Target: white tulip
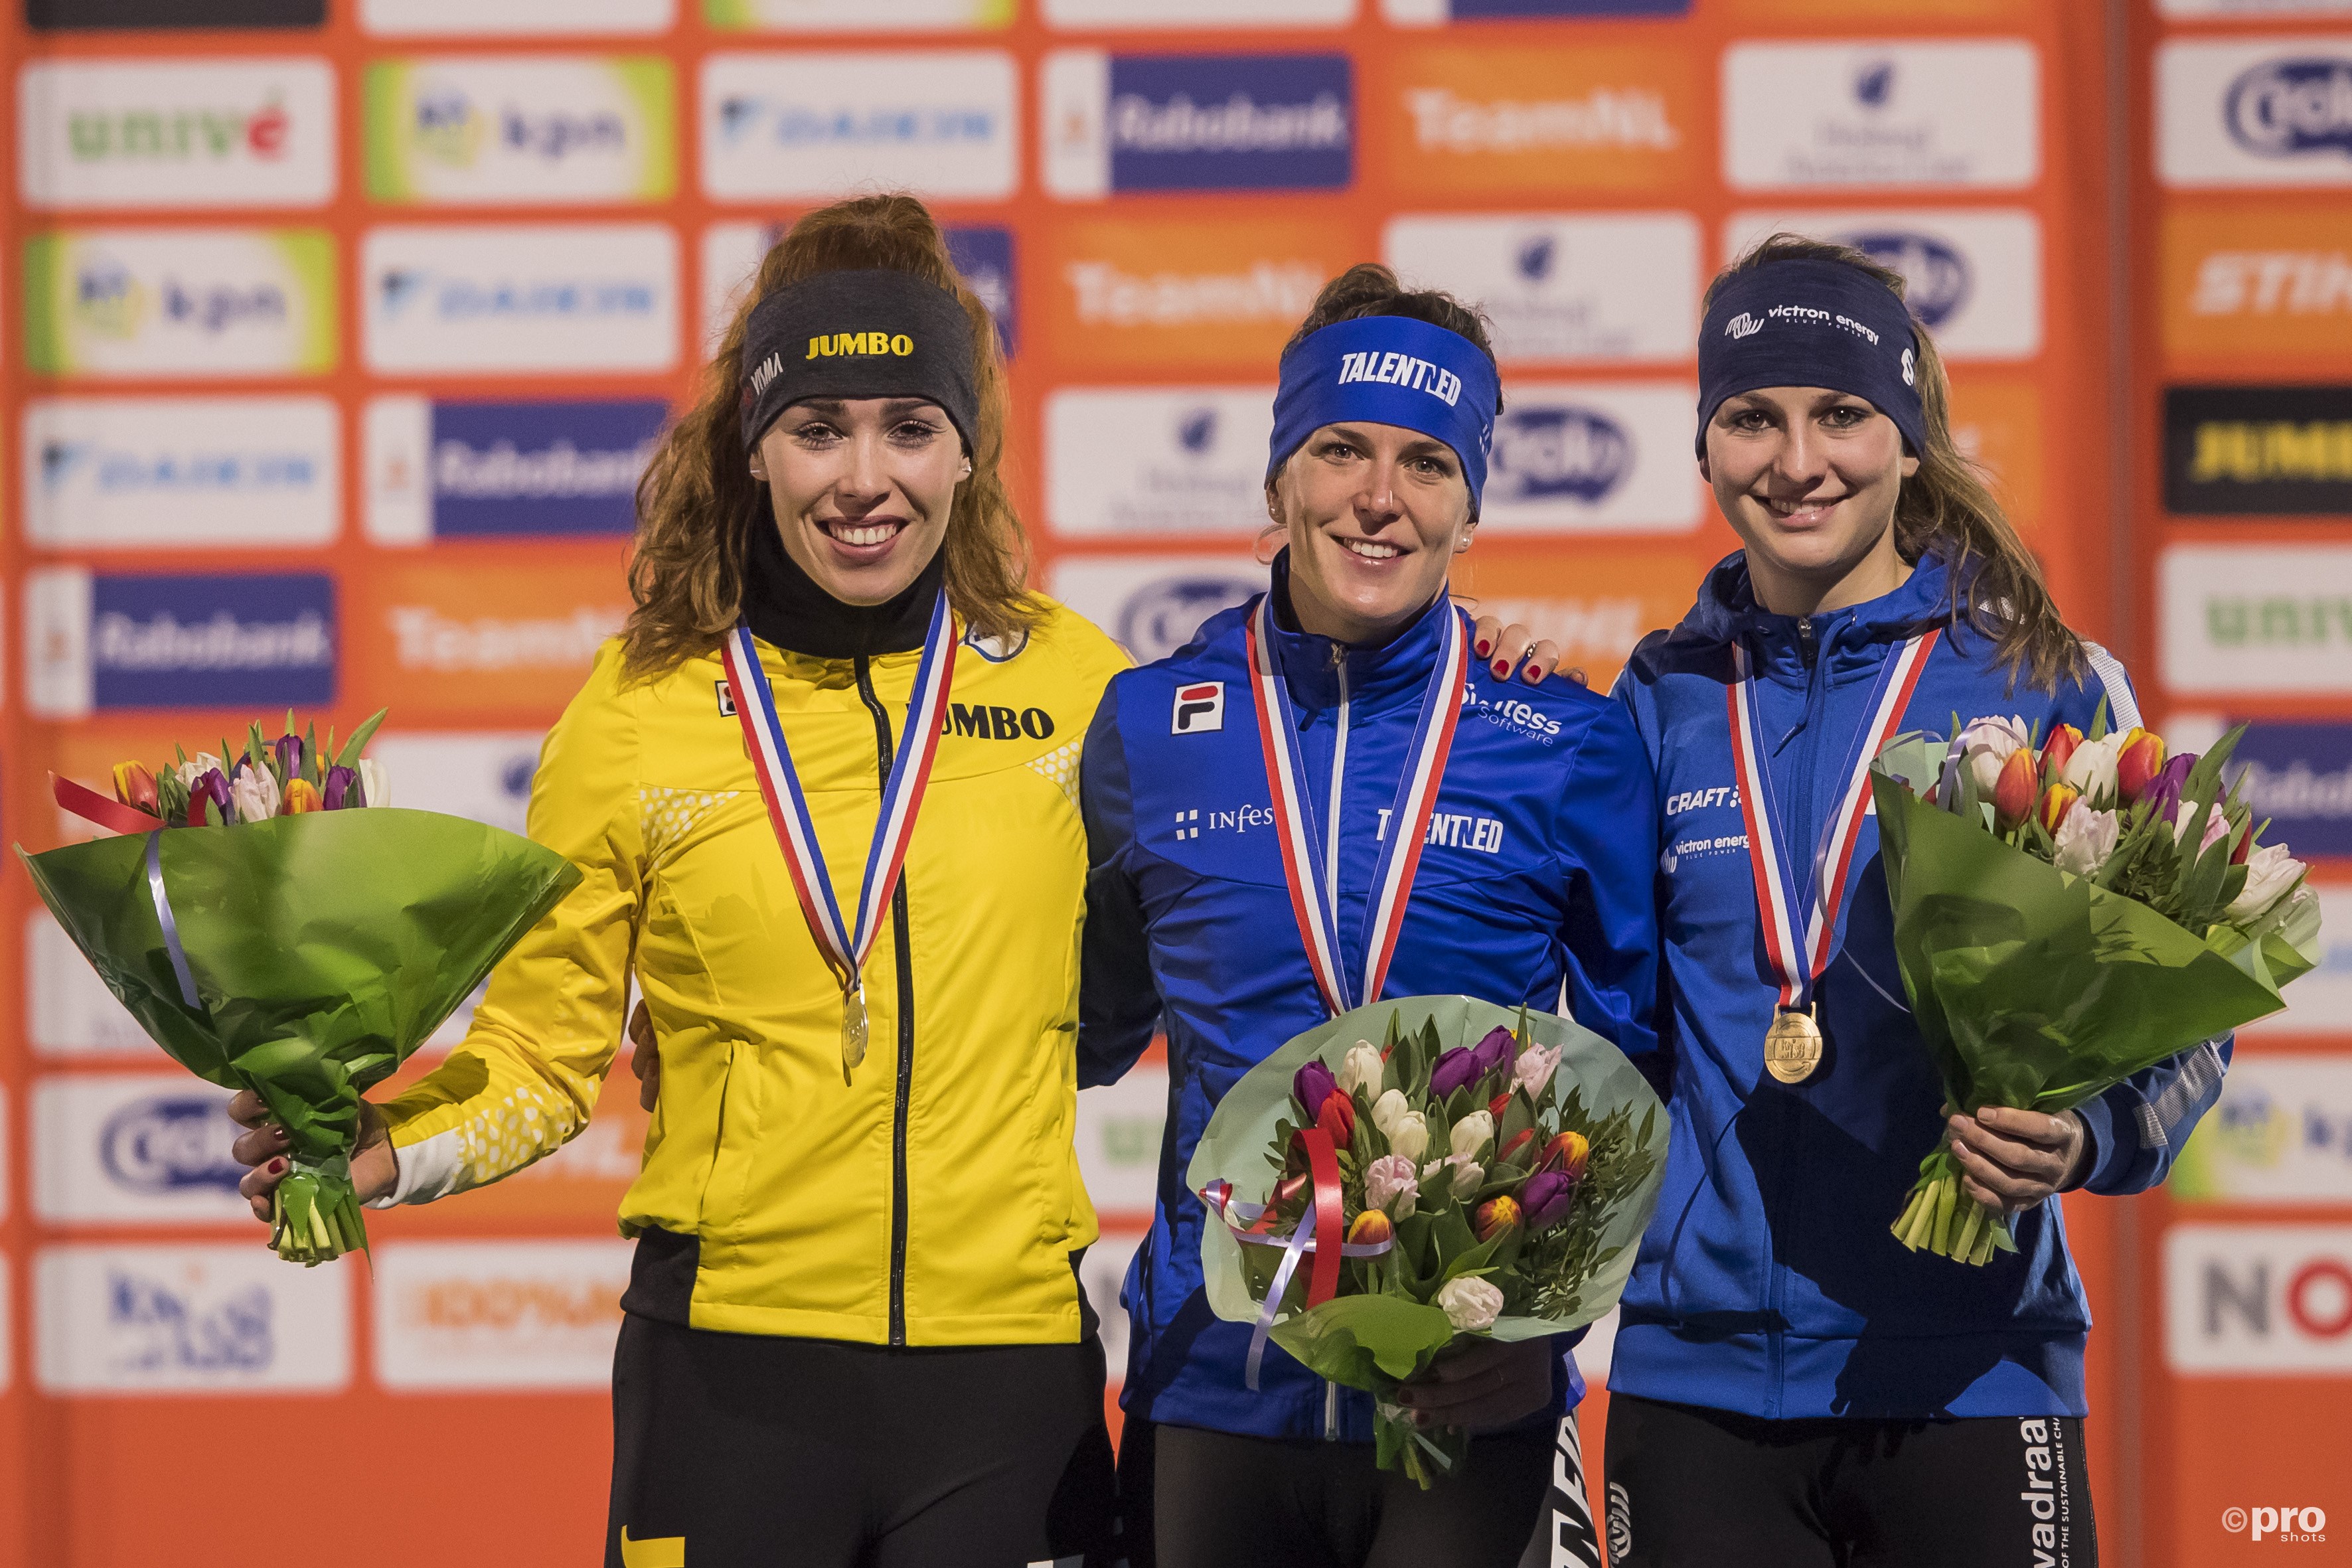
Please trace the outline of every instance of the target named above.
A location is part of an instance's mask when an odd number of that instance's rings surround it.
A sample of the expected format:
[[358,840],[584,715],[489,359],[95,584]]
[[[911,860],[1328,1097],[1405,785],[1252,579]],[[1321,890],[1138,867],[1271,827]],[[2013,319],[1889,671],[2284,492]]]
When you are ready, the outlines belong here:
[[1411,1112],[1411,1101],[1401,1090],[1390,1089],[1379,1095],[1372,1103],[1370,1113],[1374,1125],[1385,1135],[1392,1135],[1396,1125],[1401,1119]]
[[360,783],[364,805],[368,807],[389,806],[390,803],[388,773],[381,764],[370,759],[361,759],[354,767]]
[[1968,769],[1976,781],[1979,795],[1990,800],[2002,767],[2013,752],[2030,742],[2030,731],[2021,718],[1983,717],[1971,722],[1951,742],[1948,760]]
[[1418,1111],[1409,1111],[1397,1118],[1393,1128],[1384,1129],[1392,1152],[1410,1160],[1419,1160],[1428,1149],[1430,1135],[1425,1117]]
[[1492,1115],[1487,1110],[1480,1110],[1467,1114],[1452,1125],[1449,1153],[1455,1158],[1467,1159],[1476,1156],[1493,1139],[1495,1128]]
[[2123,733],[2113,732],[2098,741],[2082,742],[2072,754],[2063,769],[2063,781],[2078,791],[2084,803],[2095,805],[2104,802],[2111,805],[2117,797],[2117,765]]
[[241,770],[231,784],[231,803],[240,823],[248,824],[268,820],[275,816],[281,803],[280,792],[274,776],[267,769],[248,766]]
[[2285,845],[2265,845],[2253,849],[2246,861],[2247,879],[2242,891],[2224,910],[2224,919],[2236,923],[2250,922],[2266,912],[2280,898],[2297,886],[2306,870],[2304,863],[2292,858]]
[[1506,1302],[1502,1290],[1480,1276],[1463,1276],[1445,1282],[1437,1294],[1436,1304],[1444,1310],[1450,1323],[1459,1331],[1477,1331],[1491,1329]]
[[2116,851],[2119,838],[2120,824],[2115,812],[2095,809],[2079,798],[2071,805],[2053,837],[2053,863],[2058,869],[2080,877],[2092,877]]
[[1346,1053],[1336,1079],[1339,1091],[1352,1095],[1359,1088],[1375,1093],[1382,1079],[1383,1064],[1379,1051],[1368,1042],[1360,1040]]

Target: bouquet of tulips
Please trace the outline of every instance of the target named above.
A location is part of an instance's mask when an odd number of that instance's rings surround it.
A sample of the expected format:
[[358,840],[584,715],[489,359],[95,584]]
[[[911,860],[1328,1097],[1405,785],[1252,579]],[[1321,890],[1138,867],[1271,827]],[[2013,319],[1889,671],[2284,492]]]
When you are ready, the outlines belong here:
[[[2103,703],[2087,735],[2063,723],[2038,742],[2020,718],[1979,718],[1940,743],[1920,735],[1899,736],[1874,763],[1872,780],[1903,982],[1952,1106],[1969,1113],[1991,1104],[2055,1113],[2081,1105],[2135,1073],[2281,1006],[2280,988],[2317,961],[2317,897],[2285,847],[2261,843],[2263,828],[2223,775],[2242,725],[2201,756],[2172,753],[2147,730],[2109,731]],[[2015,1245],[2006,1217],[1967,1198],[1948,1137],[1927,1158],[1893,1232],[1906,1247],[1979,1265]]]
[[1375,1394],[1379,1464],[1403,1469],[1423,1486],[1463,1462],[1466,1433],[1417,1431],[1393,1399],[1398,1387],[1454,1345],[1473,1339],[1513,1341],[1563,1332],[1601,1318],[1617,1302],[1658,1194],[1667,1132],[1660,1104],[1641,1074],[1607,1041],[1567,1019],[1458,997],[1407,997],[1357,1010],[1296,1038],[1249,1072],[1221,1102],[1195,1152],[1188,1178],[1212,1211],[1202,1243],[1210,1303],[1221,1317],[1257,1324],[1249,1359],[1251,1384],[1268,1339],[1324,1378]]
[[340,748],[318,746],[314,729],[268,740],[255,724],[245,745],[152,768],[132,761],[113,768],[111,798],[68,779],[52,779],[58,804],[116,835],[22,858],[45,903],[112,991],[169,1056],[210,1083],[254,1091],[289,1135],[292,1169],[277,1189],[271,1243],[281,1257],[312,1266],[367,1244],[349,1168],[364,1090],[391,1073],[466,997],[504,952],[580,879],[570,861],[525,839],[460,817],[390,808],[383,771],[359,754],[383,717],[379,712]]

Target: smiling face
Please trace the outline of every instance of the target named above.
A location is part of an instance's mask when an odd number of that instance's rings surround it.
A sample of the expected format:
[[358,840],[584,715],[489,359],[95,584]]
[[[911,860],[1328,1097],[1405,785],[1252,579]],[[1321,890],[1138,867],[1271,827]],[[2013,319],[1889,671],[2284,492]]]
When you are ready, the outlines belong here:
[[1726,398],[1708,423],[1701,468],[1723,515],[1741,538],[1759,602],[1779,614],[1809,615],[1862,603],[1898,587],[1910,570],[1896,552],[1893,522],[1900,485],[1918,469],[1894,422],[1862,397],[1824,388],[1774,386]]
[[906,589],[927,566],[943,542],[957,484],[971,472],[955,427],[938,405],[920,399],[808,400],[788,407],[761,438],[751,462],[752,476],[768,483],[782,541],[790,557],[834,598],[856,606],[883,604]]
[[1291,604],[1303,630],[1349,643],[1378,644],[1402,630],[1444,590],[1449,563],[1472,530],[1469,492],[1459,458],[1446,444],[1415,431],[1384,424],[1349,423],[1322,426],[1286,462],[1270,491],[1274,515],[1289,537]]

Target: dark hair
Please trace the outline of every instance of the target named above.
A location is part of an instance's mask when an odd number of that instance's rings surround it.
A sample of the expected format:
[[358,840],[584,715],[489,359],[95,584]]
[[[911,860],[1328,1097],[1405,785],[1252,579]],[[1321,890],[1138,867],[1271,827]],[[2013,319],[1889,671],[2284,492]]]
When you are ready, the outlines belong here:
[[[1931,336],[1914,321],[1917,377],[1927,437],[1916,471],[1900,484],[1893,523],[1898,552],[1911,563],[1931,551],[1947,564],[1950,586],[1943,615],[1955,623],[1962,621],[1992,642],[1996,661],[2008,667],[2012,688],[2020,677],[2048,691],[2063,677],[2082,678],[2087,665],[2082,640],[2063,623],[2038,562],[2025,546],[1979,469],[1956,445],[1950,432],[1948,377]],[[1796,259],[1836,261],[1864,272],[1902,297],[1904,277],[1854,247],[1776,232],[1717,273],[1706,292],[1703,312],[1729,279],[1775,262]]]
[[[1421,321],[1456,333],[1473,342],[1492,363],[1496,357],[1485,312],[1439,289],[1405,289],[1394,271],[1382,264],[1358,263],[1325,285],[1285,347],[1285,354],[1316,331],[1342,321],[1374,316],[1397,316]],[[1501,414],[1503,400],[1498,391],[1496,412]]]
[[981,637],[998,637],[1035,625],[1042,610],[1024,586],[1027,542],[1001,474],[1007,403],[1005,373],[992,317],[955,268],[938,223],[920,202],[901,193],[845,200],[806,214],[768,252],[703,376],[697,401],[668,430],[636,489],[637,528],[628,580],[635,606],[625,629],[626,668],[634,678],[650,678],[716,647],[740,613],[747,531],[765,513],[740,426],[744,384],[740,362],[749,317],[759,302],[784,285],[826,272],[878,268],[908,272],[949,291],[962,305],[973,339],[978,416],[969,444],[972,473],[958,487],[942,543],[946,589],[954,612]]

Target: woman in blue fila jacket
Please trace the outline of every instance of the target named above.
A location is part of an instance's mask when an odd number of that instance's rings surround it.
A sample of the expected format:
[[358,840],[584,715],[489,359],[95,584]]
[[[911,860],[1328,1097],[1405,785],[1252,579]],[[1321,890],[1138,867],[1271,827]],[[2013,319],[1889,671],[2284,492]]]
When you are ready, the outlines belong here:
[[[1406,1395],[1423,1420],[1477,1433],[1465,1472],[1426,1492],[1374,1465],[1370,1397],[1321,1382],[1275,1347],[1254,1391],[1244,1375],[1251,1326],[1215,1318],[1200,1278],[1203,1207],[1183,1178],[1210,1112],[1240,1077],[1291,1037],[1367,997],[1456,992],[1550,1009],[1565,989],[1573,1016],[1634,1056],[1654,1046],[1655,789],[1643,744],[1624,711],[1571,681],[1518,682],[1447,598],[1448,563],[1471,543],[1500,387],[1479,317],[1444,294],[1403,292],[1385,268],[1360,266],[1328,285],[1283,355],[1267,484],[1270,512],[1286,539],[1267,594],[1213,619],[1176,655],[1114,678],[1084,746],[1082,795],[1091,849],[1079,1081],[1104,1083],[1127,1069],[1164,1016],[1171,1089],[1156,1218],[1125,1285],[1132,1324],[1120,1475],[1130,1560],[1168,1568],[1380,1564],[1509,1568],[1529,1541],[1554,1470],[1554,1425],[1572,1396],[1563,1340],[1478,1348],[1449,1360]],[[1366,973],[1367,955],[1384,950],[1371,894],[1394,866],[1412,876],[1386,975]],[[1318,976],[1293,909],[1322,899],[1336,915],[1339,959]],[[1279,820],[1299,821],[1308,846],[1293,879],[1277,837]],[[1424,820],[1411,820],[1405,779],[1438,777]],[[1291,784],[1266,760],[1277,743],[1295,756]],[[1254,646],[1274,674],[1253,681]]]
[[[2138,721],[2132,691],[2116,661],[2063,626],[2031,556],[1951,440],[1941,362],[1902,303],[1900,278],[1850,249],[1777,236],[1727,269],[1710,288],[1700,337],[1701,471],[1745,548],[1713,569],[1680,626],[1643,640],[1614,691],[1654,759],[1667,840],[1661,858],[1662,1056],[1671,1061],[1672,1139],[1663,1196],[1623,1300],[1614,1346],[1605,1462],[1613,1562],[1629,1565],[2070,1564],[2096,1562],[2082,1437],[2087,1305],[2065,1243],[2058,1191],[2129,1194],[2156,1184],[2220,1088],[2230,1042],[2202,1045],[2061,1116],[1995,1109],[1952,1116],[1903,1000],[1874,821],[1863,815],[1843,886],[1812,888],[1815,855],[1881,736],[1994,714],[2087,728],[2102,700],[2117,725]],[[1973,1197],[2013,1214],[2018,1249],[1977,1268],[1900,1247],[1888,1226],[1948,1121]],[[1775,938],[1816,920],[1826,935],[1810,947]],[[1753,858],[1765,826],[1784,854]]]

